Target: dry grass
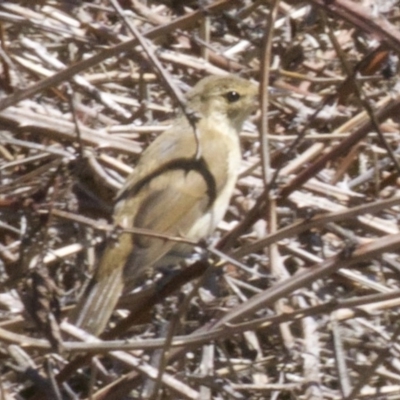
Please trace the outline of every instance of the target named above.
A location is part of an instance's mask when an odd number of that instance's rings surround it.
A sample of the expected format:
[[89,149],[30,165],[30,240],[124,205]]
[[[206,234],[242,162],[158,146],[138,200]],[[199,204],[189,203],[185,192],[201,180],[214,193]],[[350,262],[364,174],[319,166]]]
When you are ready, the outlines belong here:
[[[66,1],[46,0],[1,2],[0,195],[0,307],[1,399],[320,399],[400,399],[399,326],[400,272],[399,111],[400,103],[396,53],[400,53],[400,9],[396,1],[311,0],[307,2],[241,1]],[[103,239],[111,230],[112,198],[142,151],[172,118],[177,88],[184,92],[204,75],[231,72],[262,82],[262,109],[245,126],[242,138],[244,159],[242,173],[226,219],[207,246],[210,263],[198,262],[168,279],[158,274],[156,285],[149,282],[140,294],[125,294],[102,340],[86,336],[64,318],[94,270]],[[163,81],[154,57],[170,76]],[[267,83],[278,90],[267,92]]]

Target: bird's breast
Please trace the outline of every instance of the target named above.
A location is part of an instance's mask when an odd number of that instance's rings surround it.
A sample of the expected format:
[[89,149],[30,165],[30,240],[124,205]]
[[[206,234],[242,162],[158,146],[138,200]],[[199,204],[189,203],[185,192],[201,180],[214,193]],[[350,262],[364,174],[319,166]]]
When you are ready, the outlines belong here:
[[213,151],[204,151],[203,155],[210,172],[216,182],[217,190],[217,194],[213,202],[203,216],[194,223],[188,234],[188,237],[199,240],[212,233],[225,216],[238,176],[241,160],[241,155],[239,138],[235,131],[235,134],[222,136],[221,140],[213,140],[210,144],[214,146]]

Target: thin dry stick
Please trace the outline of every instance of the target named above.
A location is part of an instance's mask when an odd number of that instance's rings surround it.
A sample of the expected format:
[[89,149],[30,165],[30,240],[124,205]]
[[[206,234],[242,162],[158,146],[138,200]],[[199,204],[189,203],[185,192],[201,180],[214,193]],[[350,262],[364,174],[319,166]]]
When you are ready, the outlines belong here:
[[[66,211],[55,209],[52,212],[52,216],[55,216],[72,221],[75,221],[83,225],[89,226],[94,229],[101,231],[110,232],[114,231],[117,229],[121,231],[121,233],[127,233],[138,234],[151,237],[158,238],[180,242],[196,246],[202,244],[191,240],[180,237],[176,237],[151,231],[151,230],[140,228],[120,228],[114,225],[105,223],[106,222],[99,223],[99,221],[86,217]],[[40,210],[42,214],[48,213],[48,210]]]
[[[322,399],[321,377],[321,343],[318,331],[318,325],[315,316],[310,316],[303,319],[301,324],[303,333],[303,367],[306,386],[305,395],[308,400],[318,400]],[[307,304],[303,295],[299,295],[298,302],[300,306],[306,308]]]
[[76,113],[76,109],[75,104],[74,93],[70,84],[67,84],[67,92],[69,103],[70,109],[73,117],[73,121],[75,125],[77,139],[79,147],[79,155],[82,161],[84,154],[84,148],[82,139],[82,135],[79,122]]
[[347,366],[344,348],[338,322],[335,318],[331,318],[330,322],[332,331],[333,342],[333,346],[335,357],[336,366],[342,395],[345,398],[350,394],[351,390],[351,386],[350,377],[347,371]]
[[262,71],[260,79],[260,99],[261,115],[260,136],[261,152],[262,170],[264,187],[265,189],[270,182],[270,152],[268,140],[269,129],[268,128],[268,116],[269,94],[268,85],[269,85],[272,45],[274,26],[277,17],[279,2],[279,0],[275,0],[272,7],[269,12],[268,20],[264,40],[262,51],[261,66],[260,70]]
[[[273,33],[279,7],[279,0],[275,0],[270,11],[264,40],[263,51],[261,62],[261,69],[262,73],[260,86],[261,100],[261,111],[262,109],[260,135],[262,170],[263,174],[264,188],[266,189],[268,184],[271,184],[271,179],[270,150],[268,144],[268,106],[269,98],[267,89],[269,80],[272,48]],[[288,273],[281,263],[281,258],[276,244],[271,244],[267,250],[268,256],[270,263],[270,269],[274,277],[279,281],[288,277]],[[278,222],[276,210],[277,205],[276,200],[271,198],[271,194],[269,191],[266,208],[269,233],[274,233],[277,229]],[[279,328],[285,344],[288,349],[293,345],[293,337],[288,324],[280,324]],[[281,313],[281,303],[279,300],[275,305],[275,309],[277,313]]]

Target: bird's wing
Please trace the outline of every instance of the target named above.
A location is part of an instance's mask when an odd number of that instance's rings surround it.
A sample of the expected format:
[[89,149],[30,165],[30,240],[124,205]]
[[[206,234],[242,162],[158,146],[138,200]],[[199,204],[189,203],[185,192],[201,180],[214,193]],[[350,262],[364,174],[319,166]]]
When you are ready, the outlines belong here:
[[[185,237],[196,221],[204,217],[209,206],[208,188],[207,183],[201,174],[195,170],[189,171],[175,169],[153,178],[148,184],[151,190],[142,190],[138,195],[140,202],[136,210],[133,226],[137,228],[144,228],[156,233],[173,236]],[[170,252],[172,248],[177,247],[175,241],[164,239],[157,239],[137,234],[133,238],[134,250],[128,262],[126,272],[128,276],[159,261],[165,254]],[[210,232],[205,226],[204,231],[199,233],[199,237],[203,237]],[[139,199],[134,199],[135,203]]]

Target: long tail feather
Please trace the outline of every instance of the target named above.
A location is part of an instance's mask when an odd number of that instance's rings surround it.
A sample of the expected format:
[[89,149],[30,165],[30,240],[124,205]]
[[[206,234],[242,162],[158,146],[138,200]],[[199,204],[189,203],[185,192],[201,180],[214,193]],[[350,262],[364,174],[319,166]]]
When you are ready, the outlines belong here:
[[119,238],[117,242],[110,242],[107,247],[102,257],[97,271],[86,289],[80,299],[72,314],[71,319],[77,326],[95,335],[99,335],[105,328],[123,290],[124,286],[124,273],[125,265],[133,249],[131,237],[129,234],[122,234]]
[[89,284],[77,305],[73,313],[72,319],[76,325],[94,335],[98,335],[102,333],[105,328],[123,290],[123,274],[121,269],[115,269],[108,278],[97,282],[94,277]]

